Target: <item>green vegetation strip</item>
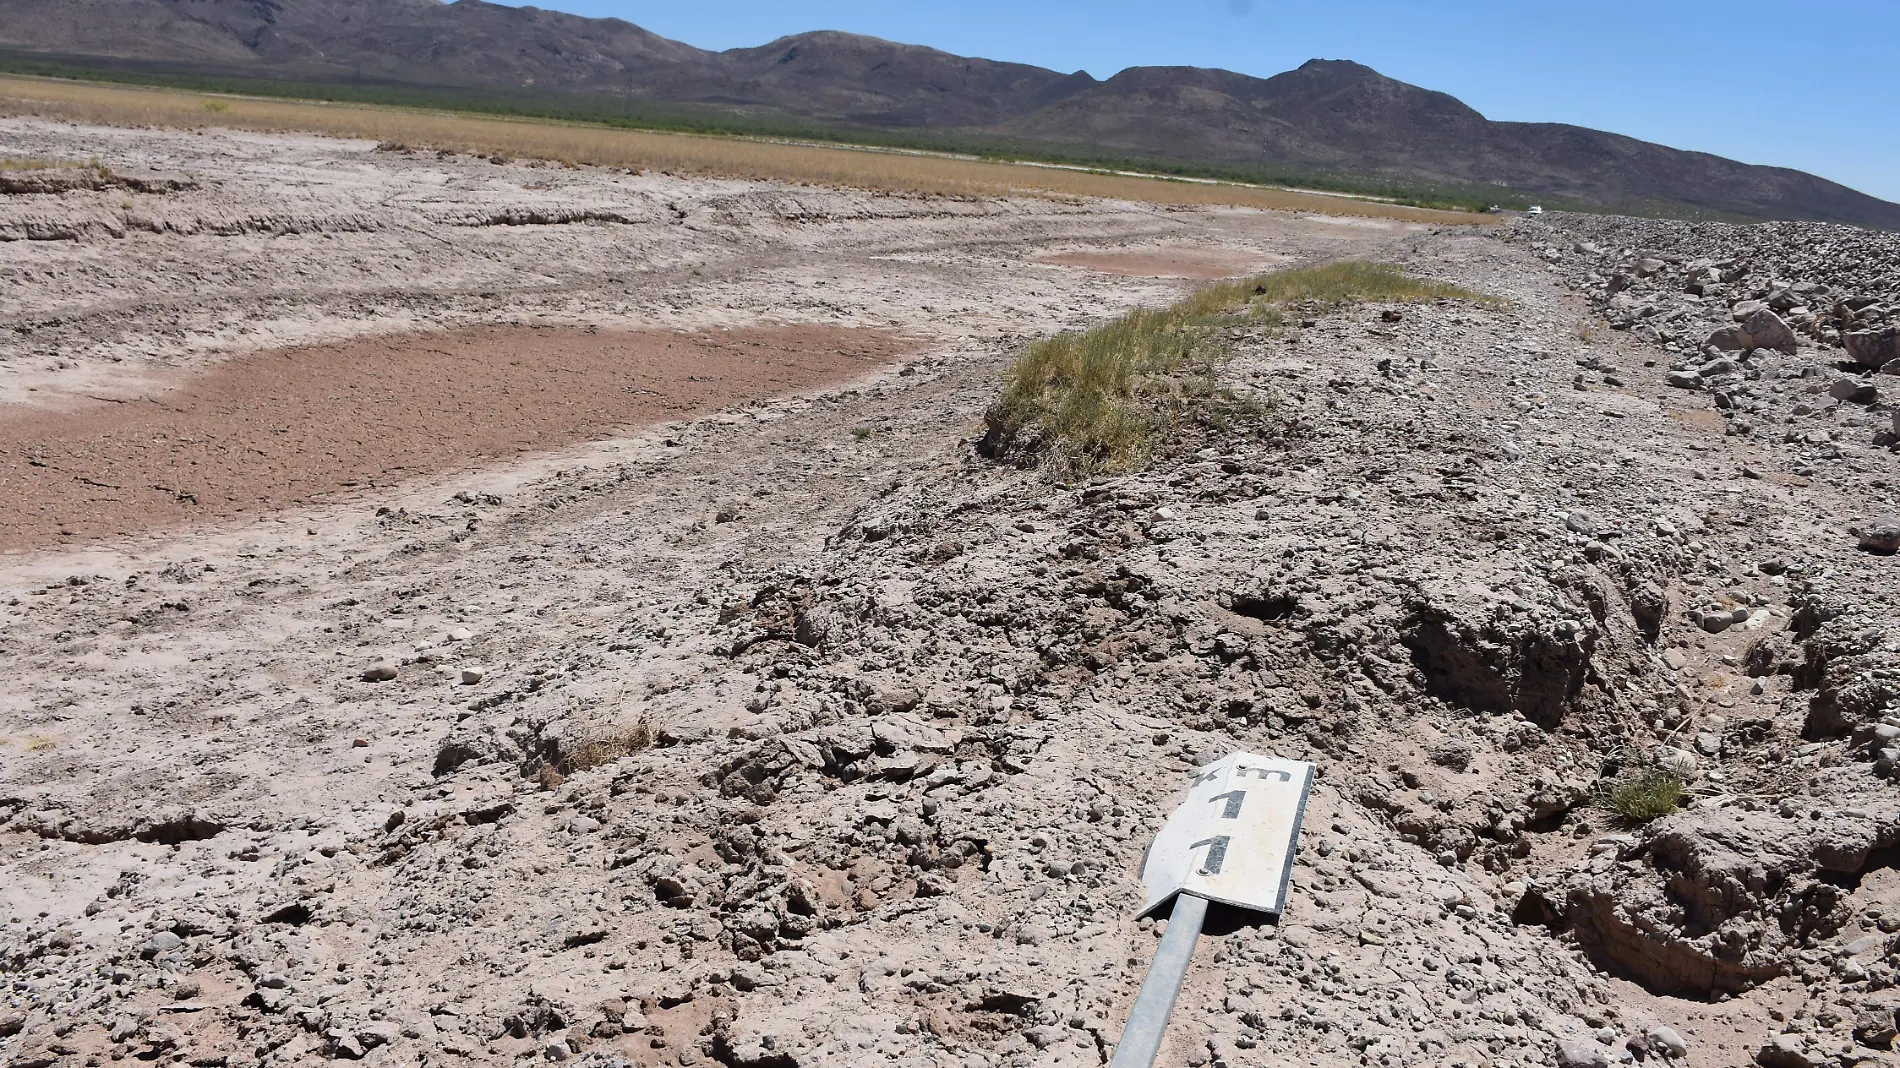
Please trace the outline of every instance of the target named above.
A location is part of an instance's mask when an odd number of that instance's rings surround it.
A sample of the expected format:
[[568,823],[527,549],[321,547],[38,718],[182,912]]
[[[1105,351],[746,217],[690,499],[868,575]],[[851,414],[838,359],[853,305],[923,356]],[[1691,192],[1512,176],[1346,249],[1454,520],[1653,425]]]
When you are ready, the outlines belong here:
[[[1104,153],[1083,146],[1014,139],[963,129],[904,129],[821,122],[764,110],[660,103],[607,90],[563,92],[420,86],[376,81],[334,82],[192,72],[156,65],[41,56],[0,50],[0,73],[301,101],[365,104],[527,119],[546,119],[633,130],[818,142],[837,145],[959,154],[991,161],[1046,163],[1108,172],[1129,171],[1165,176],[1364,196],[1404,206],[1477,213],[1492,205],[1521,209],[1533,201],[1527,196],[1491,186],[1433,185],[1405,179],[1289,170],[1189,159]],[[1545,197],[1545,206],[1583,208],[1578,204]]]
[[1358,301],[1419,302],[1450,298],[1489,302],[1489,298],[1449,284],[1414,277],[1386,264],[1346,261],[1213,284],[1164,309],[1138,309],[1087,331],[1063,333],[1034,343],[1005,371],[1003,391],[985,414],[986,431],[981,448],[986,455],[1047,466],[1067,477],[1140,468],[1164,448],[1173,430],[1191,422],[1222,427],[1263,417],[1271,406],[1219,386],[1218,370],[1230,355],[1231,337],[1238,328],[1278,329],[1289,305],[1330,307]]

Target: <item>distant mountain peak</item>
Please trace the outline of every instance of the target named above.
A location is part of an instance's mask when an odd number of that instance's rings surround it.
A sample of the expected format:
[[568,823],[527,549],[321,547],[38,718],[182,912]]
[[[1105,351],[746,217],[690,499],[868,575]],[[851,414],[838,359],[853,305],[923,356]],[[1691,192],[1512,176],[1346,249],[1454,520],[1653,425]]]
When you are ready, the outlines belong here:
[[1491,196],[1494,189],[1603,206],[1843,222],[1900,230],[1900,207],[1802,172],[1743,164],[1575,126],[1491,121],[1448,94],[1410,85],[1352,60],[1315,58],[1270,78],[1196,67],[1132,66],[1102,81],[1030,65],[986,60],[832,29],[790,35],[761,46],[713,52],[668,39],[626,22],[465,0],[0,0],[0,48],[158,63],[208,73],[559,93],[608,93],[655,104],[749,117],[788,117],[838,128],[919,129],[953,134],[954,143],[1041,144],[1052,158],[1118,159],[1164,165],[1240,167],[1295,177],[1329,175]]
[[1322,72],[1335,75],[1351,75],[1363,78],[1374,78],[1385,79],[1384,75],[1371,67],[1349,60],[1313,58],[1302,64],[1296,71],[1303,72]]

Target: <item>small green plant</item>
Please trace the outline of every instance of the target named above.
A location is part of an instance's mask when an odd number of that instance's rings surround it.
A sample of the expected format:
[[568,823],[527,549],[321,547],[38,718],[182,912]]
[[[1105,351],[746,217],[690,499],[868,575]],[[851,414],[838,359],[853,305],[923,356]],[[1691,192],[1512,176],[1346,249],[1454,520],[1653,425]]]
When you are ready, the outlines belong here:
[[1687,797],[1686,785],[1681,774],[1660,766],[1644,765],[1628,769],[1600,789],[1599,805],[1634,823],[1646,823],[1676,811]]
[[230,105],[227,101],[217,100],[207,100],[202,103],[203,110],[209,113],[220,114],[230,111]]
[[23,171],[53,169],[61,165],[57,161],[37,158],[7,157],[0,157],[0,171]]
[[1071,476],[1141,467],[1155,454],[1168,428],[1190,420],[1224,429],[1236,421],[1264,417],[1269,402],[1242,397],[1218,385],[1218,373],[1236,331],[1278,329],[1286,306],[1318,309],[1356,301],[1419,302],[1449,298],[1492,302],[1460,287],[1416,277],[1386,264],[1346,261],[1211,284],[1166,309],[1138,309],[1084,332],[1068,332],[1032,343],[1004,373],[1004,389],[985,414],[985,434],[979,450],[992,457],[1029,455]]
[[851,432],[854,438],[861,440],[871,437],[874,432],[873,428],[869,426],[862,426],[853,428]]

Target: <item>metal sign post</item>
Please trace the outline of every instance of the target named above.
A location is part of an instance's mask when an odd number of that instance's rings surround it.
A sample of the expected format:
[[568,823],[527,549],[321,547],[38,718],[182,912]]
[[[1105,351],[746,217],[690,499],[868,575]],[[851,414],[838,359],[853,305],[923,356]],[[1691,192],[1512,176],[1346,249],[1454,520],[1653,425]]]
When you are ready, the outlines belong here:
[[1109,1068],[1148,1068],[1153,1064],[1211,901],[1278,917],[1284,908],[1300,826],[1315,769],[1313,764],[1242,752],[1199,769],[1190,783],[1186,800],[1171,815],[1144,856],[1141,875],[1147,895],[1140,916],[1169,915],[1168,924]]

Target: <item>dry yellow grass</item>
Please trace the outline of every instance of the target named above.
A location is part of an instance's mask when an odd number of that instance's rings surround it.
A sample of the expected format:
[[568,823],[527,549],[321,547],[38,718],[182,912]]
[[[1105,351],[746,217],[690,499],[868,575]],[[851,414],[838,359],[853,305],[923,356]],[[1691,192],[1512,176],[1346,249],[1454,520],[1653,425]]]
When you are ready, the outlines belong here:
[[749,139],[635,131],[547,120],[520,120],[380,106],[298,102],[11,76],[0,77],[0,115],[31,115],[87,123],[180,128],[228,127],[257,131],[304,131],[485,155],[713,176],[785,181],[896,192],[967,196],[1030,195],[1109,198],[1186,205],[1220,205],[1388,219],[1429,224],[1490,224],[1490,217],[1283,190],[1141,178],[935,156],[768,142]]
[[1151,459],[1167,429],[1189,418],[1261,415],[1259,407],[1221,390],[1215,373],[1228,352],[1223,332],[1236,325],[1276,328],[1288,304],[1317,309],[1361,301],[1404,303],[1456,298],[1494,305],[1491,298],[1444,283],[1411,276],[1389,264],[1343,261],[1211,284],[1164,309],[1139,308],[1086,331],[1063,333],[1032,343],[1004,373],[1004,390],[985,414],[985,434],[978,451],[997,458],[1033,459],[1069,476],[1135,468]]

